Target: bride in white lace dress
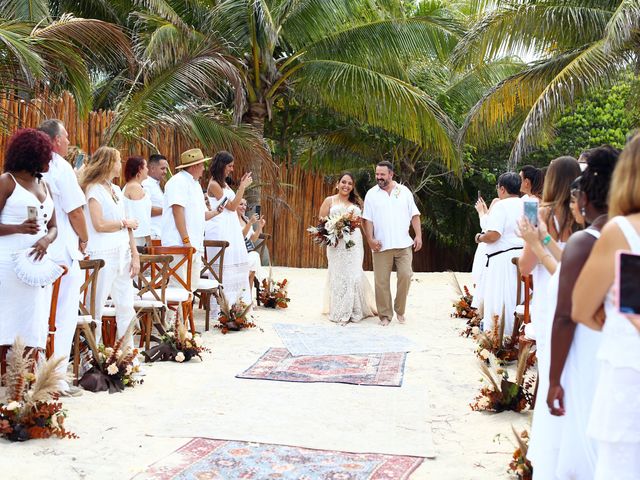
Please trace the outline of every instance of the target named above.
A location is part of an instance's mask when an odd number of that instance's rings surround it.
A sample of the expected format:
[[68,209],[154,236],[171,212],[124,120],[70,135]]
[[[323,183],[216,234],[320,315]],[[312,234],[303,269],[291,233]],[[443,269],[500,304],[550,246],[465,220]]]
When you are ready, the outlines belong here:
[[[350,238],[356,244],[347,249],[345,243],[341,238],[336,247],[327,245],[328,271],[327,285],[325,296],[324,313],[328,313],[329,319],[333,322],[345,325],[350,322],[358,322],[364,318],[376,315],[374,294],[362,268],[364,256],[363,239],[361,231],[357,229]],[[331,215],[338,215],[352,210],[360,217],[362,201],[355,189],[354,179],[351,173],[346,172],[341,175],[337,185],[338,193],[325,199],[320,209],[319,216],[324,217]]]

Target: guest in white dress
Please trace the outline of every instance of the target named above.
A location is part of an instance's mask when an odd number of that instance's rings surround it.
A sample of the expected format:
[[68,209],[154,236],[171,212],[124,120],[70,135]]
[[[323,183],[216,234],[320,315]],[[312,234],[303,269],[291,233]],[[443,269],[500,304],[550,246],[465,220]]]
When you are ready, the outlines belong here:
[[486,231],[476,234],[475,239],[476,243],[486,243],[487,268],[481,294],[484,301],[484,314],[483,327],[485,331],[493,328],[495,318],[504,318],[505,324],[505,332],[510,333],[513,328],[513,315],[516,305],[516,290],[517,270],[511,261],[514,256],[518,256],[523,246],[523,241],[516,233],[517,223],[523,212],[522,202],[519,196],[520,192],[520,177],[514,172],[502,173],[498,179],[497,192],[500,199],[492,208],[487,218]]
[[[116,312],[117,338],[122,337],[135,316],[135,311],[133,306],[135,293],[132,280],[139,272],[140,264],[133,233],[138,226],[137,219],[125,218],[124,196],[121,189],[111,181],[122,173],[120,154],[116,149],[109,147],[100,147],[95,151],[83,173],[81,184],[87,199],[87,205],[85,213],[89,230],[89,242],[86,250],[92,259],[104,259],[105,265],[101,270],[97,281],[96,304],[96,318],[98,325],[95,338],[99,342],[101,331],[101,320],[107,298],[111,296]],[[132,346],[132,336],[124,340],[123,347]]]
[[[373,291],[363,271],[364,250],[362,232],[357,228],[353,233],[351,239],[354,243],[353,247],[347,248],[344,240],[340,240],[336,246],[327,246],[328,272],[325,299],[324,313],[328,313],[329,320],[342,325],[376,315],[375,302]],[[348,172],[344,172],[339,179],[337,186],[338,193],[326,198],[320,208],[319,218],[344,214],[350,211],[357,217],[361,216],[362,201],[355,188],[355,181],[353,175]]]
[[160,239],[162,231],[162,222],[164,195],[161,185],[161,181],[166,177],[169,167],[166,157],[160,154],[153,154],[149,156],[148,167],[148,177],[141,182],[142,186],[150,197],[152,206],[151,211],[151,239]]
[[10,139],[4,157],[4,173],[0,177],[0,299],[3,311],[0,321],[0,345],[11,345],[19,336],[29,348],[44,349],[46,345],[51,287],[30,286],[19,279],[14,270],[14,255],[29,250],[34,262],[43,259],[51,242],[56,238],[57,231],[54,213],[54,204],[46,184],[40,175],[48,170],[52,151],[52,145],[47,135],[33,129],[18,130]]
[[[483,307],[484,303],[482,295],[484,279],[486,274],[486,243],[478,243],[476,249],[474,256],[472,268],[472,277],[475,287],[473,297],[472,307],[477,309],[481,319],[483,315]],[[488,208],[483,198],[479,197],[475,204],[475,208],[479,217],[479,223],[482,231],[486,231],[487,225],[488,215],[494,205],[500,199],[495,197]]]
[[640,254],[640,137],[636,136],[625,147],[616,166],[610,187],[609,206],[609,221],[604,227],[576,283],[572,298],[572,320],[595,330],[602,330],[601,343],[597,353],[600,369],[590,415],[588,433],[597,443],[597,456],[594,480],[637,480],[640,476],[640,322],[637,317],[632,317],[619,313],[616,304],[614,288],[616,253],[621,250]]
[[[237,210],[237,214],[242,228],[242,232],[244,236],[249,260],[249,285],[252,286],[256,278],[260,283],[265,277],[262,267],[262,261],[259,254],[255,249],[255,244],[259,239],[260,234],[261,234],[266,223],[265,217],[254,214],[249,217],[246,216],[247,205],[247,201],[243,198],[240,202]],[[253,225],[257,225],[255,229]]]
[[150,245],[151,235],[151,220],[152,204],[150,194],[144,190],[141,183],[147,178],[148,171],[146,160],[138,156],[128,157],[125,167],[124,173],[126,184],[123,191],[126,217],[138,220],[138,227],[132,232],[137,246]]
[[520,168],[519,175],[521,178],[521,186],[520,190],[523,199],[536,199],[541,200],[542,198],[545,176],[542,170],[531,165],[526,165]]
[[[226,298],[232,304],[241,299],[247,305],[252,304],[251,293],[251,285],[249,285],[249,260],[239,219],[236,211],[244,195],[246,189],[252,182],[252,177],[250,172],[243,175],[236,193],[227,185],[227,178],[234,172],[234,159],[232,155],[224,150],[215,155],[209,169],[210,177],[207,193],[212,209],[223,207],[222,212],[206,224],[205,237],[208,240],[225,240],[230,243],[225,253],[223,269],[223,287]],[[211,247],[207,253],[208,258],[213,258],[217,252]]]
[[[585,434],[594,393],[597,368],[596,356],[601,334],[582,325],[575,325],[571,320],[571,296],[573,287],[607,219],[607,198],[612,174],[619,154],[618,150],[608,146],[604,146],[587,151],[588,165],[576,184],[572,185],[571,195],[584,215],[579,212],[578,223],[584,218],[590,227],[571,235],[563,252],[557,304],[552,327],[548,393],[546,399],[546,405],[552,415],[564,417],[559,431],[548,431],[546,438],[539,438],[542,443],[558,445],[557,464],[554,478],[584,480],[593,478],[596,458],[595,445]],[[542,398],[540,389],[537,398]]]

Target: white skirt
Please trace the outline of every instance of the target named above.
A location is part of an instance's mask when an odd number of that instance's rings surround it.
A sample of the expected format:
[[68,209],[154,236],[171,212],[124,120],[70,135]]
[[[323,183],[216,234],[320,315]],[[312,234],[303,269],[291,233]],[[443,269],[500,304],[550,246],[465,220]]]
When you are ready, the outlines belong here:
[[564,403],[566,412],[564,417],[558,461],[557,473],[559,478],[564,479],[586,480],[593,478],[596,464],[596,443],[587,436],[587,426],[597,383],[598,364],[596,356],[601,340],[601,333],[590,329],[583,325],[577,325],[572,343],[563,372],[562,384],[564,389]]
[[478,243],[474,257],[472,269],[472,278],[475,285],[472,306],[475,308],[480,308],[483,302],[482,291],[483,282],[486,275],[486,263],[487,259],[486,254],[486,243]]
[[520,250],[506,252],[492,257],[486,270],[481,293],[484,303],[484,314],[483,327],[485,331],[493,328],[494,315],[500,318],[504,315],[505,321],[505,335],[510,336],[513,329],[513,323],[517,292],[517,271],[516,267],[512,262],[512,258],[520,254]]

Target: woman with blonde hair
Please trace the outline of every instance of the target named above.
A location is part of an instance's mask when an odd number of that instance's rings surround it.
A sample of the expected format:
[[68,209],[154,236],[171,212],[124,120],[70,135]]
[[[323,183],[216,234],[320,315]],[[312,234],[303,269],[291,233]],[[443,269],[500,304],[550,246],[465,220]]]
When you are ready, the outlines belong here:
[[[139,272],[139,257],[132,232],[138,227],[138,221],[125,216],[124,196],[120,188],[111,181],[120,176],[122,168],[120,154],[115,148],[103,146],[95,151],[84,171],[80,183],[85,193],[87,200],[85,211],[89,233],[88,254],[93,258],[102,258],[105,262],[105,266],[100,272],[97,283],[96,306],[96,319],[100,326],[106,300],[110,294],[115,307],[118,338],[124,334],[135,315],[134,307],[134,291],[132,280]],[[125,340],[124,346],[132,345],[132,337]],[[101,328],[97,328],[97,339],[100,338]]]
[[600,371],[592,406],[587,433],[597,442],[597,456],[594,479],[598,480],[614,478],[623,480],[637,479],[640,471],[640,322],[637,317],[629,317],[619,312],[615,300],[614,284],[616,255],[621,250],[640,254],[640,136],[635,136],[624,149],[616,165],[609,192],[609,221],[604,227],[575,285],[572,297],[572,320],[595,330],[602,330],[602,336],[597,355],[600,365]]

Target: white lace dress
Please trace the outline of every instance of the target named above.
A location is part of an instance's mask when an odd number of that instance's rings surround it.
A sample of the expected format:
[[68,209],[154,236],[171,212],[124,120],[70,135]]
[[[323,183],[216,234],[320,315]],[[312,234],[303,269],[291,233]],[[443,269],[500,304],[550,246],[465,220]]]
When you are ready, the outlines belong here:
[[[347,249],[344,241],[340,240],[337,246],[327,246],[328,271],[324,313],[328,313],[329,319],[333,322],[339,323],[358,322],[364,318],[376,315],[374,293],[364,273],[362,266],[364,257],[363,238],[359,229],[352,234],[353,246]],[[355,205],[347,207],[335,205],[330,208],[330,215],[345,213],[349,210],[353,210],[357,215],[361,215],[361,209]]]

